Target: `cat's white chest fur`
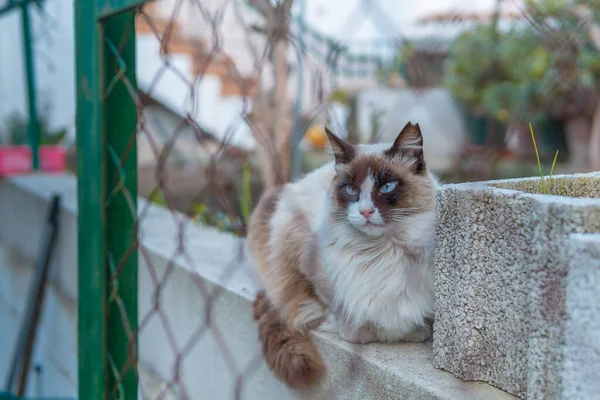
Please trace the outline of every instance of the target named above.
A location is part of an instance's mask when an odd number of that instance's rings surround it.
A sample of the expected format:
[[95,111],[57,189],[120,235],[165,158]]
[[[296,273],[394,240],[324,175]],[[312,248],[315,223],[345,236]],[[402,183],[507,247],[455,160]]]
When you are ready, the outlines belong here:
[[[316,237],[323,275],[310,274],[316,293],[334,312],[334,317],[327,315],[328,321],[321,326],[322,330],[339,332],[343,338],[352,337],[348,332],[367,328],[369,341],[392,342],[409,339],[410,335],[425,322],[425,318],[433,317],[434,299],[433,257],[435,226],[435,211],[430,203],[429,210],[406,216],[399,210],[400,222],[393,224],[395,230],[381,237],[373,237],[360,232],[348,222],[333,221],[331,217],[340,212],[332,202],[332,190],[331,183],[336,173],[334,164],[330,163],[312,172],[302,180],[288,187],[273,222],[275,233],[278,227],[293,223],[296,214],[301,214],[308,221],[312,232]],[[304,319],[319,318],[322,311],[319,306],[311,305],[305,309]],[[364,338],[360,337],[353,341],[362,342]],[[411,342],[420,340],[413,335]],[[432,184],[436,183],[431,175]]]
[[433,241],[427,241],[421,246],[409,248],[391,238],[383,238],[361,241],[348,235],[342,236],[332,232],[320,231],[320,239],[322,263],[333,287],[333,297],[330,305],[335,314],[339,330],[344,328],[352,330],[368,327],[376,332],[376,340],[389,342],[403,340],[423,323],[424,318],[433,316],[434,299],[433,282]]

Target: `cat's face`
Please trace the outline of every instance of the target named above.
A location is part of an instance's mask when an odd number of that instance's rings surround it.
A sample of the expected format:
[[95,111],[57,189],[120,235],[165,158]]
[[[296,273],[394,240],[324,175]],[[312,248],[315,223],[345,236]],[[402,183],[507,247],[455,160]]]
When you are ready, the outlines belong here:
[[336,159],[336,176],[332,187],[333,218],[339,223],[348,223],[360,231],[370,236],[378,236],[399,231],[403,225],[413,222],[415,216],[432,211],[435,203],[435,185],[427,171],[423,156],[423,140],[419,126],[408,123],[392,145],[350,145],[328,131],[329,140]]

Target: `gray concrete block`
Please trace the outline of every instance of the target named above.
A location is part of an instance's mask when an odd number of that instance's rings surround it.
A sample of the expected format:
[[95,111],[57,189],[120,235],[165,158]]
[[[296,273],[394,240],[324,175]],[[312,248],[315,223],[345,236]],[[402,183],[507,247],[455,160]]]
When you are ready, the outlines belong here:
[[586,235],[574,234],[569,241],[570,257],[570,269],[567,277],[566,324],[566,329],[562,375],[563,386],[562,391],[564,399],[593,399],[598,398],[600,391],[600,235]]
[[[442,186],[438,195],[436,246],[436,320],[434,328],[434,360],[436,367],[446,370],[463,379],[485,381],[520,397],[552,399],[560,397],[565,323],[566,278],[569,266],[566,239],[570,233],[600,232],[600,173],[565,176],[563,196],[540,195],[540,178],[484,182]],[[549,185],[554,193],[562,187],[563,177],[558,175]]]

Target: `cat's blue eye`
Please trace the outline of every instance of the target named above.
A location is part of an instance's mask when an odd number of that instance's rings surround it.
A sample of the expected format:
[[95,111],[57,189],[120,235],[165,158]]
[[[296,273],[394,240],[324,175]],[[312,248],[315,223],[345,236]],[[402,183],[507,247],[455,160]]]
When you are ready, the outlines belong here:
[[394,190],[398,183],[397,181],[391,181],[393,182],[388,182],[383,185],[380,189],[381,192],[384,193],[389,193]]
[[358,193],[358,191],[354,189],[354,188],[349,185],[346,185],[345,188],[346,193],[352,196],[356,196]]

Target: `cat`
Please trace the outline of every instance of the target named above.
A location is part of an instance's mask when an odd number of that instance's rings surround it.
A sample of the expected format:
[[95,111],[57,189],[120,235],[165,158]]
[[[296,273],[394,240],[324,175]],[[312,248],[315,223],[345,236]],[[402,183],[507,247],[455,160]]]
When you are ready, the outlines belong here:
[[249,221],[248,234],[248,249],[263,286],[254,303],[254,318],[258,321],[260,338],[265,359],[276,377],[293,389],[309,385],[325,371],[324,363],[308,335],[311,330],[337,332],[344,340],[355,343],[413,341],[425,341],[430,337],[434,305],[433,257],[435,226],[435,196],[439,181],[427,170],[423,152],[423,138],[419,125],[408,122],[393,143],[351,145],[325,128],[334,160],[314,170],[296,182],[277,187],[263,194]]

